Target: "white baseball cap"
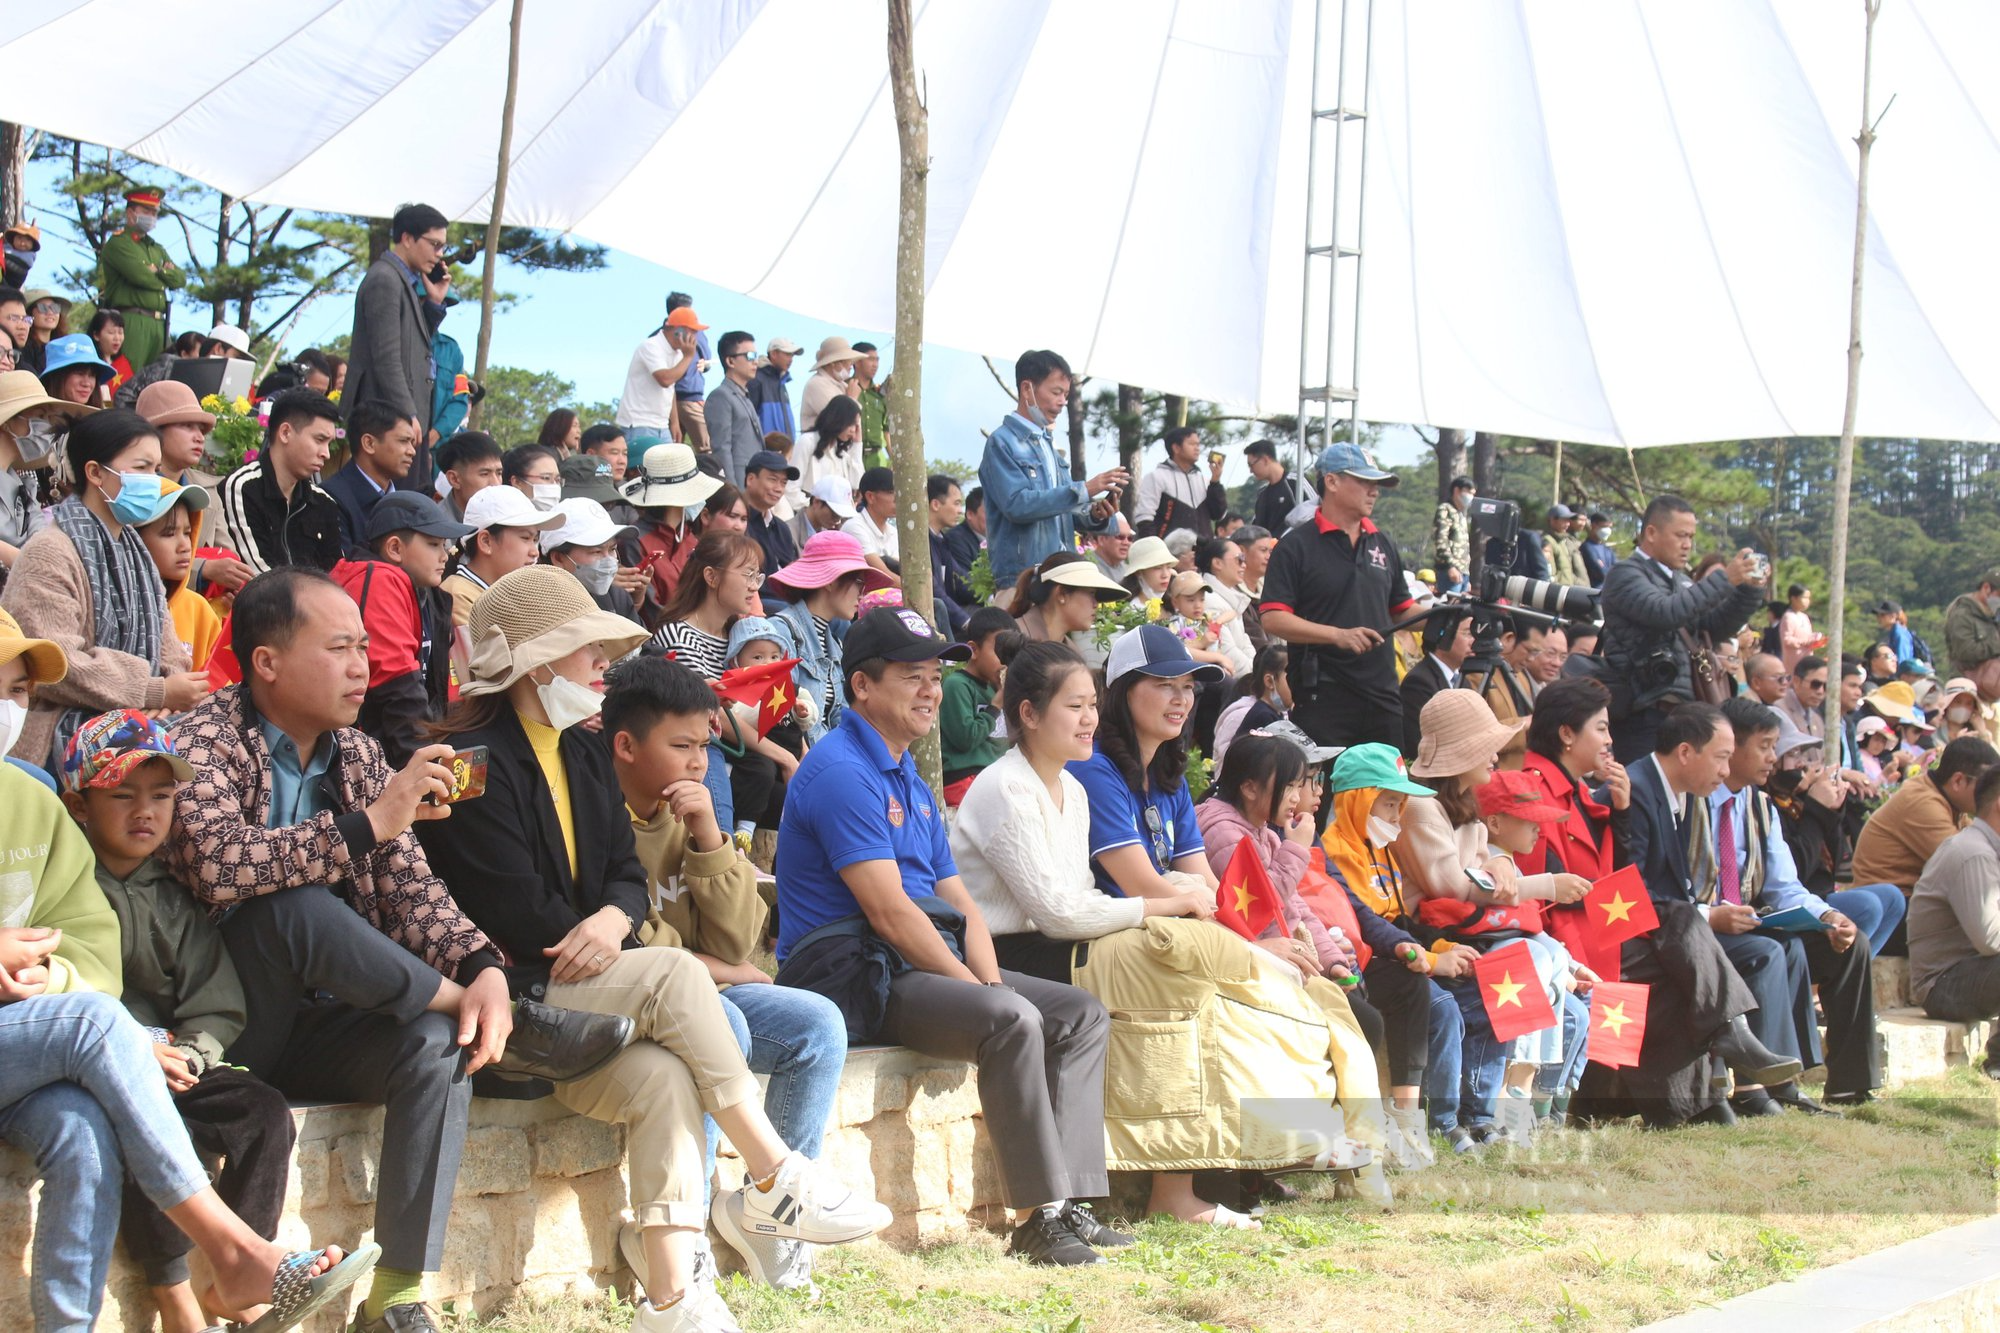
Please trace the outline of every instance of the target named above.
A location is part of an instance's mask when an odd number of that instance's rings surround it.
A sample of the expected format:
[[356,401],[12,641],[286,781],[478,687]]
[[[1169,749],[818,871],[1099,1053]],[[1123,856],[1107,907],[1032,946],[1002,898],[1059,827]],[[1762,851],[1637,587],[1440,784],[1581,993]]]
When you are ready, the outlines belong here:
[[224,323],[216,325],[208,336],[209,340],[225,344],[246,357],[250,356],[250,341],[246,332],[238,326]]
[[856,514],[851,486],[844,477],[828,475],[817,479],[809,494],[811,499],[819,500],[827,504],[837,516],[844,520],[854,518]]
[[565,545],[588,547],[601,546],[620,534],[637,531],[633,526],[614,523],[600,503],[591,499],[578,497],[560,501],[550,516],[562,519],[560,526],[543,529],[539,539],[544,553]]
[[466,503],[463,521],[476,530],[497,526],[545,530],[563,524],[564,516],[559,512],[537,510],[529,497],[515,486],[502,484],[482,487]]

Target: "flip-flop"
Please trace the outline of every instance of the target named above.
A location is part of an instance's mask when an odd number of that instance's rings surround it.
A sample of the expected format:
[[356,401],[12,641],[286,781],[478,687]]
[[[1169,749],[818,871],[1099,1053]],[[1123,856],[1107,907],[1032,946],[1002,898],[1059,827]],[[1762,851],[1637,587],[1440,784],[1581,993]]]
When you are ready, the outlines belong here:
[[289,1253],[280,1261],[274,1278],[270,1308],[255,1321],[244,1326],[244,1333],[280,1333],[298,1326],[370,1274],[381,1256],[380,1246],[371,1243],[358,1247],[328,1271],[312,1277],[309,1269],[321,1256],[323,1250]]

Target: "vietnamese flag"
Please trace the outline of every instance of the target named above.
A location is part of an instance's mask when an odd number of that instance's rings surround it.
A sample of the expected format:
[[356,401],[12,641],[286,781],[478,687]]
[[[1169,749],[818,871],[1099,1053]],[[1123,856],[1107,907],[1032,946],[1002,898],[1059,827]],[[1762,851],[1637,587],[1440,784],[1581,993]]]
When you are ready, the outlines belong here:
[[1216,920],[1248,940],[1257,940],[1273,923],[1282,926],[1283,918],[1280,901],[1250,837],[1244,836],[1227,865],[1218,892]]
[[1658,926],[1658,918],[1637,867],[1627,866],[1597,881],[1582,901],[1590,937],[1599,947],[1610,948],[1649,932]]
[[243,672],[233,649],[233,615],[224,619],[216,642],[206,663],[199,666],[209,673],[209,686],[211,690],[220,688],[225,685],[240,683],[243,678]]
[[1591,1021],[1588,1043],[1588,1058],[1594,1062],[1614,1068],[1638,1065],[1645,1032],[1649,988],[1646,984],[1601,982],[1592,989],[1590,997]]
[[1503,1042],[1554,1026],[1557,1020],[1526,942],[1519,940],[1481,956],[1474,964],[1474,975],[1495,1040]]
[[799,659],[785,659],[752,668],[734,668],[724,672],[713,685],[717,694],[726,700],[757,707],[758,738],[762,738],[791,713],[797,701],[791,670]]

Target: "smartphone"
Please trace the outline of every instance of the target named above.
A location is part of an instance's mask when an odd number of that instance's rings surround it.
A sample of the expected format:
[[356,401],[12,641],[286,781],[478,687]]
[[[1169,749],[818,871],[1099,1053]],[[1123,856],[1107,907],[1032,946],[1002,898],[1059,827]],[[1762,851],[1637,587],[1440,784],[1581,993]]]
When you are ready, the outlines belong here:
[[[489,769],[489,749],[483,745],[454,751],[447,765],[451,771],[451,792],[441,800],[443,804],[454,804],[481,796],[486,789]],[[434,804],[439,802],[436,797],[427,798]]]
[[1216,450],[1211,450],[1208,456],[1209,461],[1211,465],[1221,464],[1224,460],[1224,455],[1222,451]]

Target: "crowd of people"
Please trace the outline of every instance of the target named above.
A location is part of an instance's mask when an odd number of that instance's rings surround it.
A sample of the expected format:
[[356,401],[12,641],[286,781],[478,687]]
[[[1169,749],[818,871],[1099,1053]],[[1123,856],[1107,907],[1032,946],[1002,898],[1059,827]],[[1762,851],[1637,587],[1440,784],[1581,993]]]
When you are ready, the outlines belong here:
[[[90,1328],[121,1233],[172,1333],[243,1318],[287,1328],[367,1281],[351,1327],[366,1333],[436,1330],[424,1278],[439,1267],[472,1096],[543,1097],[626,1129],[632,1198],[620,1245],[643,1290],[635,1330],[730,1330],[708,1229],[759,1282],[809,1290],[815,1250],[881,1231],[889,1211],[817,1162],[848,1047],[878,1041],[973,1064],[1017,1257],[1033,1265],[1087,1265],[1134,1239],[1095,1214],[1113,1171],[1148,1173],[1150,1213],[1251,1230],[1297,1172],[1342,1172],[1359,1198],[1387,1206],[1393,1171],[1635,1114],[1655,1128],[1785,1114],[1838,1115],[1879,1087],[1870,958],[1907,951],[1914,999],[1945,1019],[2000,1014],[2000,570],[1950,608],[1944,684],[1895,603],[1879,606],[1882,654],[1824,656],[1803,587],[1772,607],[1752,551],[1693,562],[1698,521],[1684,501],[1656,498],[1621,556],[1608,518],[1553,508],[1546,534],[1476,550],[1463,478],[1438,506],[1431,570],[1412,573],[1371,513],[1397,477],[1345,442],[1292,475],[1266,440],[1244,450],[1261,489],[1243,522],[1196,430],[1175,428],[1127,512],[1124,469],[1075,480],[1050,431],[1075,383],[1061,355],[1034,349],[1015,361],[1016,405],[987,437],[975,488],[939,474],[926,487],[936,602],[906,606],[876,349],[829,337],[795,406],[788,380],[798,343],[709,328],[680,294],[638,346],[614,423],[556,413],[533,443],[456,428],[440,355],[442,214],[409,206],[361,286],[351,357],[264,396],[258,457],[219,478],[205,471],[213,417],[171,373],[119,396],[175,346],[133,295],[87,365],[62,350],[61,315],[0,288],[0,341],[26,366],[1,374],[0,721],[8,873],[0,897],[0,1130],[75,1207],[41,1209],[32,1284],[37,1329]],[[384,1105],[373,1244],[284,1255],[272,1242],[290,1171],[290,1098]],[[1591,589],[1601,614],[1557,620],[1466,595],[1485,566]],[[1547,1021],[1502,1037],[1485,961],[1517,946]],[[1630,1016],[1595,997],[1611,985],[1648,988],[1636,1056],[1596,1058]],[[131,250],[106,272],[174,286],[133,195]],[[745,1186],[712,1190],[717,1133],[743,1158]],[[936,732],[944,783],[928,785],[913,750]],[[190,1285],[191,1247],[211,1257],[213,1285]]]

